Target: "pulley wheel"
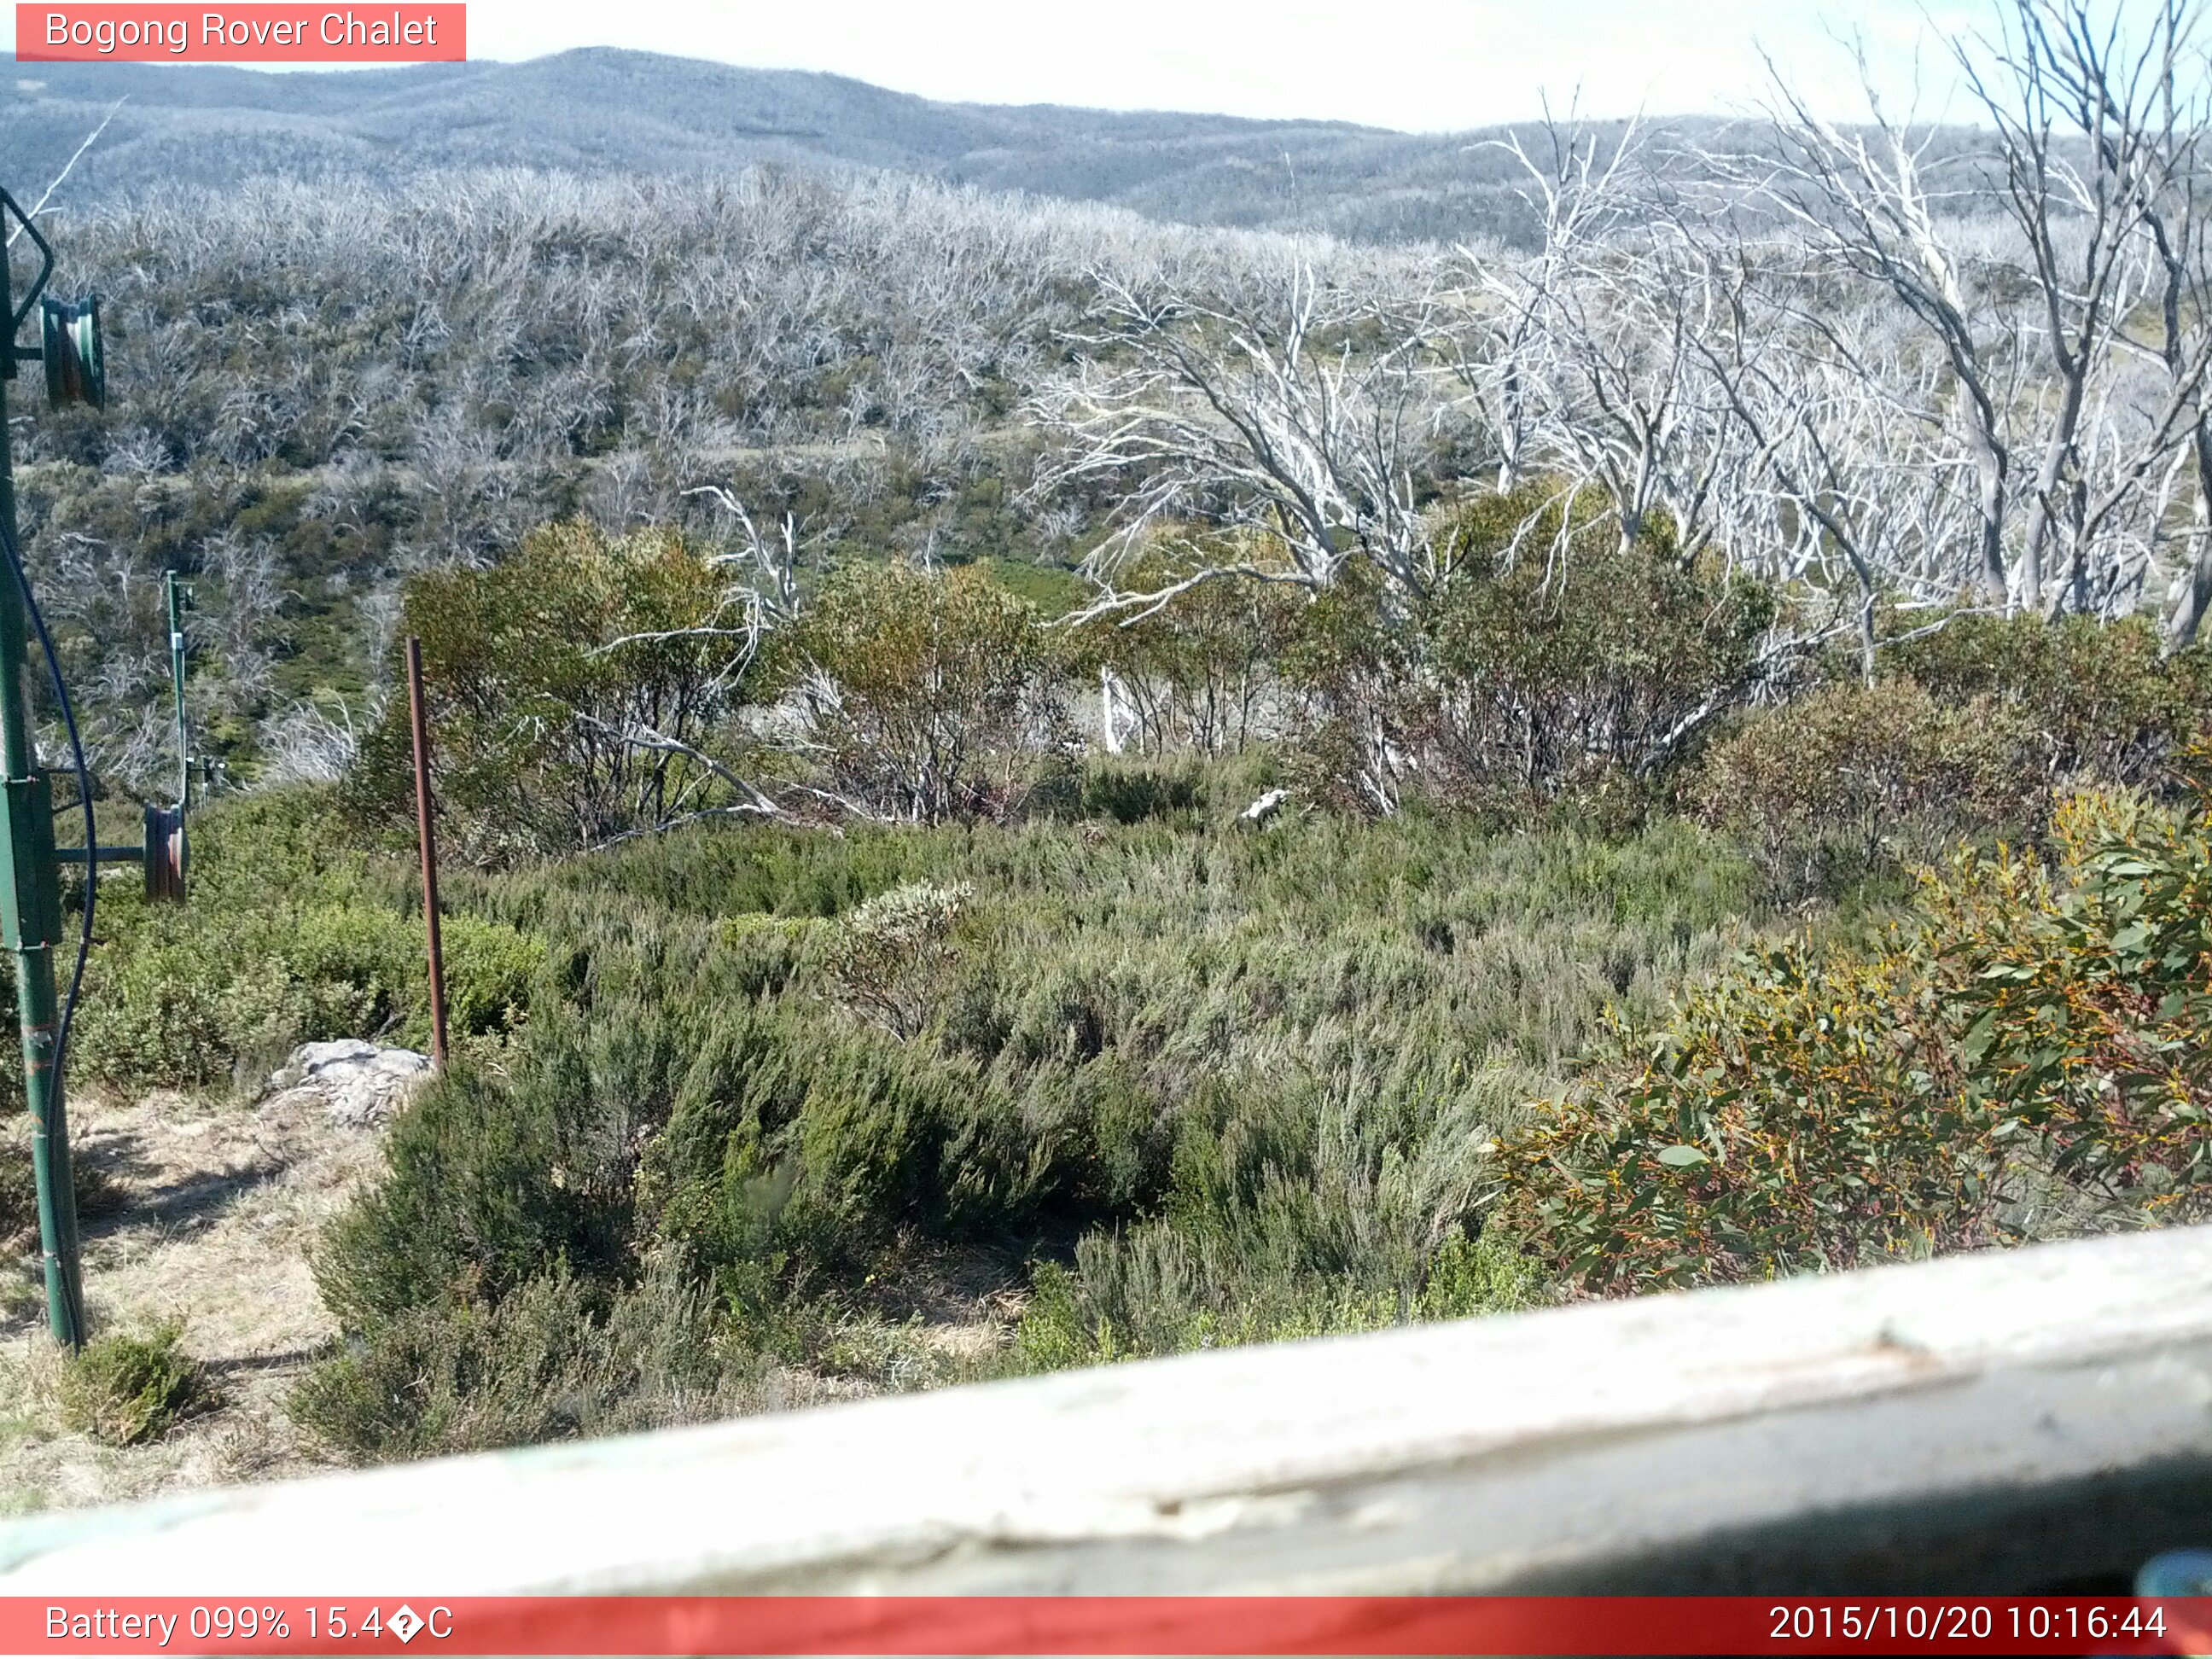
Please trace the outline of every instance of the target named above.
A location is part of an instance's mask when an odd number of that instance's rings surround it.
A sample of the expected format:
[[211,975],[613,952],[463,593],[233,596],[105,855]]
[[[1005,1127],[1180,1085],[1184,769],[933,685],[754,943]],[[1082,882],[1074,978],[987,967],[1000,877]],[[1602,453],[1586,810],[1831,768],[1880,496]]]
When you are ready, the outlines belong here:
[[67,301],[48,295],[41,303],[42,348],[50,404],[58,408],[77,403],[104,409],[106,395],[104,352],[100,319],[100,295],[94,295],[82,301]]
[[188,847],[183,809],[149,804],[144,809],[144,872],[145,894],[149,902],[180,902],[184,897]]

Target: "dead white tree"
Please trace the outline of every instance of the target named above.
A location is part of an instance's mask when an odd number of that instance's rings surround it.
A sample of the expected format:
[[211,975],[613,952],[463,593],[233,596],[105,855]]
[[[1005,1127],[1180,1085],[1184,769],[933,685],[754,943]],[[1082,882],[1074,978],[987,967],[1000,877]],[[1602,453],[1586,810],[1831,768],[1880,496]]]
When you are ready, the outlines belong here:
[[33,204],[23,215],[23,221],[6,236],[4,246],[11,249],[29,222],[39,217],[66,180],[79,161],[92,149],[127,100],[127,96],[117,100],[102,118],[81,142]]
[[1862,49],[1856,63],[1869,113],[1865,125],[1846,131],[1817,112],[1769,61],[1776,94],[1769,123],[1771,142],[1760,154],[1712,156],[1716,174],[1748,191],[1798,231],[1813,253],[1883,289],[1914,319],[1948,372],[1949,413],[1976,481],[1975,579],[1989,601],[2003,605],[2017,600],[2008,567],[2007,528],[2013,461],[2012,419],[2020,359],[2017,318],[1991,303],[1972,278],[1948,211],[1972,181],[1930,181],[1937,132],[1889,116]]
[[794,622],[799,608],[798,570],[803,550],[819,536],[809,535],[795,514],[787,512],[770,531],[764,531],[741,500],[723,485],[708,484],[686,489],[684,495],[709,498],[735,520],[739,533],[737,546],[718,556],[717,562],[741,574],[734,580],[731,597],[744,614],[750,640],[756,652],[767,630]]
[[[2209,100],[2197,0],[2162,0],[2144,9],[2083,0],[2005,0],[1996,33],[1949,43],[1990,136],[1971,153],[1941,155],[1938,129],[1888,118],[1866,75],[1870,125],[1847,132],[1817,118],[1779,76],[1773,125],[1778,157],[1729,157],[1723,171],[1779,210],[1820,251],[1893,297],[1916,322],[1937,364],[1952,429],[1976,484],[1979,583],[1990,601],[2056,616],[2069,610],[2107,614],[2137,601],[2163,572],[2179,519],[2186,572],[2174,582],[2169,641],[2192,640],[2212,593],[2212,550],[2198,528],[2212,478],[2212,444],[2203,395],[2212,358],[2199,181]],[[1996,208],[1996,217],[1971,224],[1960,210],[1971,203]],[[2195,501],[2184,501],[2179,483],[2193,472]]]
[[[1088,325],[1068,338],[1079,356],[1073,372],[1041,393],[1033,410],[1057,441],[1032,489],[1037,499],[1071,487],[1107,489],[1117,496],[1122,531],[1092,562],[1106,593],[1087,615],[1146,616],[1198,584],[1229,576],[1326,589],[1352,560],[1365,560],[1401,591],[1422,592],[1435,576],[1419,492],[1425,458],[1446,414],[1425,359],[1437,333],[1437,301],[1425,286],[1401,300],[1369,281],[1335,282],[1300,258],[1283,264],[1244,294],[1210,297],[1171,283],[1144,289],[1102,276]],[[1113,580],[1146,528],[1164,520],[1206,520],[1248,532],[1275,560],[1204,567],[1164,588],[1120,592]]]
[[358,755],[362,740],[381,719],[386,689],[380,685],[370,688],[357,716],[352,701],[338,694],[299,701],[261,725],[259,737],[265,760],[259,781],[264,785],[334,784],[347,775]]
[[579,710],[574,716],[578,732],[586,742],[645,759],[631,816],[644,823],[586,843],[600,847],[715,817],[784,817],[787,807],[771,787],[740,772],[731,758],[702,747],[702,730],[728,721],[745,703],[744,682],[774,632],[795,622],[799,612],[798,568],[806,540],[793,514],[765,529],[738,496],[720,484],[704,484],[683,493],[711,499],[736,521],[737,544],[715,558],[732,575],[707,618],[686,626],[620,635],[592,647],[586,654],[596,659],[637,648],[696,642],[707,653],[670,708],[673,719],[655,720],[635,698],[614,707],[615,719]]
[[[2109,440],[2118,428],[2099,404],[2117,365],[2122,331],[2155,289],[2161,269],[2144,215],[2181,169],[2193,173],[2194,136],[2170,117],[2191,17],[2188,5],[2167,3],[2150,29],[2132,34],[2117,7],[2100,18],[2084,0],[2014,0],[1996,39],[1954,43],[1966,82],[1995,129],[2002,203],[2018,235],[2040,314],[2036,470],[2027,489],[2016,590],[2025,605],[2057,611],[2087,600],[2099,538],[2171,449],[2203,372],[2201,360],[2171,384],[2167,408],[2148,414],[2137,443],[2100,446],[2112,465],[2093,478],[2083,440],[2091,427]],[[2057,556],[2066,568],[2055,595],[2045,592]]]
[[1478,389],[1498,453],[1501,489],[1540,470],[1572,493],[1594,486],[1611,504],[1624,551],[1644,540],[1656,514],[1667,519],[1674,552],[1692,559],[1711,545],[1745,459],[1738,430],[1706,381],[1699,343],[1714,329],[1723,292],[1711,246],[1686,230],[1675,203],[1651,169],[1639,123],[1630,122],[1613,139],[1547,117],[1533,149],[1516,134],[1501,143],[1526,175],[1519,193],[1537,220],[1541,242],[1526,260],[1475,262],[1486,325],[1477,332],[1476,363],[1462,375]]
[[[2137,465],[2154,483],[2145,516],[2151,546],[2140,563],[2148,568],[2168,524],[2181,520],[2182,558],[2172,581],[2165,635],[2169,650],[2194,644],[2212,597],[2212,413],[2205,395],[2212,371],[2212,216],[2203,196],[2206,133],[2212,129],[2212,83],[2201,33],[2203,12],[2197,0],[2161,0],[2137,50],[2130,55],[2094,31],[2084,7],[2043,8],[2040,61],[2078,128],[2112,135],[2092,146],[2089,164],[2131,186],[2124,200],[2149,248],[2152,269],[2148,289],[2155,329],[2124,317],[2115,336],[2122,351],[2162,371],[2166,391],[2142,454],[2170,435],[2177,452],[2162,465]],[[2185,471],[2193,497],[2177,512],[2176,478]],[[2112,87],[2115,64],[2127,71],[2119,88]]]
[[1527,470],[1553,305],[1575,263],[1618,230],[1626,183],[1639,152],[1641,125],[1630,122],[1610,145],[1574,126],[1571,111],[1565,123],[1552,119],[1547,109],[1534,152],[1516,131],[1492,144],[1515,158],[1526,179],[1516,192],[1536,221],[1539,241],[1533,255],[1516,258],[1462,246],[1454,251],[1463,280],[1469,325],[1455,330],[1449,367],[1484,413],[1486,434],[1497,452],[1496,486],[1502,495],[1517,487]]
[[1711,252],[1668,223],[1637,226],[1564,262],[1543,310],[1536,452],[1548,469],[1578,484],[1595,483],[1613,507],[1621,550],[1637,547],[1663,514],[1675,553],[1689,559],[1706,550],[1720,525],[1724,499],[1746,459],[1736,428],[1706,374],[1701,343],[1721,325],[1726,291]]
[[1729,558],[1772,580],[1834,593],[1850,615],[1865,674],[1873,674],[1877,606],[1886,596],[1905,605],[1948,605],[1960,589],[1955,549],[1972,541],[1973,515],[1960,488],[1960,469],[1945,449],[1941,361],[1912,349],[1898,313],[1875,295],[1807,261],[1802,243],[1791,237],[1737,240],[1719,261],[1724,302],[1694,343],[1714,390],[1748,438],[1749,451],[1720,543]]

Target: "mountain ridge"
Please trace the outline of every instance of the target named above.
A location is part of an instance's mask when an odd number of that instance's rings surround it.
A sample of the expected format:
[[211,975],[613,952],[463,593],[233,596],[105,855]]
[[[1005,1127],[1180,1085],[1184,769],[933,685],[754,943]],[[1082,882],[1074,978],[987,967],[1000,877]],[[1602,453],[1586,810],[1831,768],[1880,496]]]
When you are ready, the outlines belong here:
[[14,190],[35,195],[112,107],[113,122],[70,175],[68,200],[87,205],[167,185],[222,186],[264,174],[312,179],[488,166],[668,176],[734,171],[761,161],[889,169],[958,184],[1119,205],[1154,218],[1201,224],[1326,232],[1360,240],[1446,240],[1497,231],[1518,211],[1509,161],[1480,148],[1481,133],[1416,134],[1338,121],[1268,119],[1176,112],[941,102],[823,71],[753,69],[616,48],[585,48],[533,59],[287,75],[216,65],[17,64],[0,91],[0,147]]

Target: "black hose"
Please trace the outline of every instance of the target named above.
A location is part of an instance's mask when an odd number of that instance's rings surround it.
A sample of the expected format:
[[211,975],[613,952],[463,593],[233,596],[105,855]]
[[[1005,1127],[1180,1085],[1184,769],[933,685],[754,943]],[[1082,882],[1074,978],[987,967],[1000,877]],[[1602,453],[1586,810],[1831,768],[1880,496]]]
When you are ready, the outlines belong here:
[[67,732],[78,784],[84,823],[86,877],[80,942],[58,1032],[53,1069],[57,1091],[61,1089],[72,1024],[92,941],[98,880],[97,855],[98,842],[91,776],[55,645],[29,583],[16,541],[4,519],[0,519],[0,544],[47,663],[51,679]]

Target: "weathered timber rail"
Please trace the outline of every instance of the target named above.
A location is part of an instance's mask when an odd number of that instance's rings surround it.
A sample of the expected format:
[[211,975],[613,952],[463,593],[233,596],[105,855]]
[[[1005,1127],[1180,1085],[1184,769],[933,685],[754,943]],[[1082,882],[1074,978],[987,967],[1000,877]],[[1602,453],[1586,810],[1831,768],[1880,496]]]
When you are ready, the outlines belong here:
[[315,1594],[343,1583],[450,1595],[564,1590],[844,1592],[2020,1591],[2117,1588],[2153,1553],[2212,1540],[2212,1228],[2193,1228],[1283,1346],[1219,1352],[594,1443],[575,1443],[27,1519],[0,1527],[0,1593]]

